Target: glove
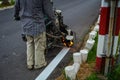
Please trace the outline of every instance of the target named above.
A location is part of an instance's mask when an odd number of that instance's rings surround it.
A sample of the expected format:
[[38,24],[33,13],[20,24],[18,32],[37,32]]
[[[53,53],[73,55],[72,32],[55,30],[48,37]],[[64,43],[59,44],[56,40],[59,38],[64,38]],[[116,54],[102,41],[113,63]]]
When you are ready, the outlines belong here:
[[14,18],[14,20],[19,21],[20,19],[20,17],[18,16]]
[[25,34],[21,34],[22,38],[22,39],[25,43],[27,40],[26,35]]

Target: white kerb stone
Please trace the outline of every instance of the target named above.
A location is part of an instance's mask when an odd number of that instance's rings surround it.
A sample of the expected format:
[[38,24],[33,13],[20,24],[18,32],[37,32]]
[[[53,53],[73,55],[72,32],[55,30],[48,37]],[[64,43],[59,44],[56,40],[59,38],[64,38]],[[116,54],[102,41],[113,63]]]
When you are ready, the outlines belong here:
[[88,39],[86,43],[85,48],[88,48],[86,49],[91,50],[95,42],[95,40],[92,40]]
[[99,25],[96,25],[93,30],[98,32],[99,30]]
[[95,38],[97,34],[97,32],[95,31],[91,31],[89,34],[89,39],[95,39]]
[[77,74],[77,72],[78,72],[80,68],[80,64],[79,63],[75,63],[73,64],[75,73]]
[[76,74],[74,70],[74,66],[67,66],[66,68],[65,66],[65,71],[66,77],[70,78],[70,80],[75,80],[76,78]]
[[86,62],[87,60],[88,54],[88,50],[86,49],[82,49],[84,50],[80,50],[80,51],[82,58],[82,62]]
[[79,52],[75,52],[77,53],[73,53],[73,59],[74,63],[79,63],[80,65],[82,61],[81,60],[81,53]]

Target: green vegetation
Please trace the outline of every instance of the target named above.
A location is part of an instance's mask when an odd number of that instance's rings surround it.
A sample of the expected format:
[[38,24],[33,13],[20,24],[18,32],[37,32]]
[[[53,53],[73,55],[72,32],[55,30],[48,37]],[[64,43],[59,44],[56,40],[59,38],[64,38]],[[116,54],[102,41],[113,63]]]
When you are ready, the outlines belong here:
[[88,55],[87,63],[88,61],[88,63],[95,62],[96,56],[97,48],[98,36],[96,36],[95,41],[95,43],[93,47],[90,51]]
[[100,80],[95,73],[93,73],[88,77],[87,76],[86,80]]
[[[112,69],[112,72],[107,75],[108,78],[107,80],[120,80],[120,64],[117,65],[115,65],[115,67]],[[88,60],[87,61],[89,63],[95,62],[95,59],[96,59],[96,52],[97,52],[97,41],[98,41],[98,36],[95,38],[95,43],[92,49],[91,49],[91,51],[89,52],[89,54],[88,54]],[[92,73],[90,76],[86,78],[86,80],[101,80],[97,77],[97,73]],[[119,38],[120,39],[120,38]],[[119,40],[120,41],[120,40]]]
[[120,64],[116,66],[110,74],[108,74],[108,80],[120,80]]
[[14,5],[16,3],[14,2],[16,1],[12,0],[10,1],[11,5]]
[[[95,39],[93,40],[95,40],[95,44],[94,44],[92,49],[89,51],[88,56],[87,62],[90,64],[95,62],[96,58],[97,47],[98,39],[98,34]],[[100,80],[97,76],[97,74],[96,73],[92,73],[89,77],[86,78],[86,80]]]
[[[0,4],[0,8],[5,8],[3,7],[11,6],[15,4],[15,0],[10,0],[10,2],[4,4]],[[0,0],[1,1],[3,0]]]

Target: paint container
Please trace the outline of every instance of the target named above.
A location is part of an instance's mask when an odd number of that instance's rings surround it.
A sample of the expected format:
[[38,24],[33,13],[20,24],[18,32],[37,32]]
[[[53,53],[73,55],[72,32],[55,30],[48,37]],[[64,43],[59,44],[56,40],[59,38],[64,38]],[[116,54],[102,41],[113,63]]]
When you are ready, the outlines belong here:
[[74,63],[79,63],[80,65],[82,61],[81,60],[81,53],[79,52],[75,52],[77,53],[73,53],[73,59]]
[[88,50],[86,49],[82,49],[84,50],[80,50],[81,55],[82,59],[82,61],[84,64],[87,60],[88,54]]
[[74,66],[69,66],[65,67],[65,70],[66,78],[71,80],[75,80],[76,78],[76,74],[74,70]]
[[92,40],[88,39],[85,46],[86,49],[91,50],[95,42],[95,40],[90,39]]
[[75,73],[77,74],[77,72],[78,72],[80,68],[80,64],[79,63],[75,63],[73,64]]
[[90,39],[95,39],[95,38],[97,34],[97,32],[95,31],[91,31],[89,34],[89,39],[92,40]]
[[97,32],[99,31],[99,25],[96,25],[93,30]]

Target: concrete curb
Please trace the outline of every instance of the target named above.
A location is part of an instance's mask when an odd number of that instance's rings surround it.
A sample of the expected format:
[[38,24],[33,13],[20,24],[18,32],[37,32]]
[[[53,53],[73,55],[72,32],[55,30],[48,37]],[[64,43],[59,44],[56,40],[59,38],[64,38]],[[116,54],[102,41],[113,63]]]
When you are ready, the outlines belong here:
[[0,7],[0,11],[13,8],[15,6],[13,5],[14,6],[9,6],[1,8]]

